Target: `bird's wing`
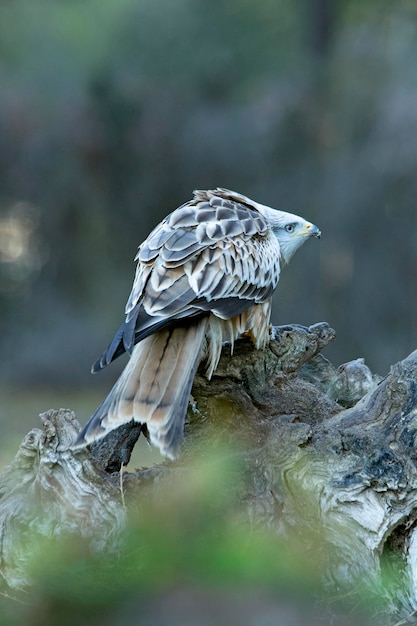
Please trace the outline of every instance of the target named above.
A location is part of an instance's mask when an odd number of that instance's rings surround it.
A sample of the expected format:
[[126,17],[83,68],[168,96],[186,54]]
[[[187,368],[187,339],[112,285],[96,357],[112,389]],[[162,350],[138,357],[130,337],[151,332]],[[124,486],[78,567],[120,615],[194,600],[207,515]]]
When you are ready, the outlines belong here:
[[226,190],[217,190],[212,192],[196,192],[194,200],[187,203],[173,212],[158,225],[139,248],[136,259],[138,263],[133,288],[126,306],[126,319],[107,350],[93,367],[93,371],[100,369],[126,350],[130,353],[137,342],[176,320],[204,315],[210,311],[222,319],[228,319],[241,313],[254,304],[267,301],[278,283],[280,270],[280,253],[278,241],[272,232],[266,219],[247,198],[232,193],[228,196]]

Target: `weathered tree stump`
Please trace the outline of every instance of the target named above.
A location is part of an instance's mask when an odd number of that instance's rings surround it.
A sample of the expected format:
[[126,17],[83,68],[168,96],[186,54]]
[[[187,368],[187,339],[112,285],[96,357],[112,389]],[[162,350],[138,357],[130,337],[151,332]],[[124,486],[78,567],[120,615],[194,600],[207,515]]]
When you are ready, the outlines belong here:
[[[409,612],[417,610],[417,455],[415,441],[417,430],[417,351],[393,367],[384,380],[372,374],[361,358],[336,369],[319,353],[336,335],[326,323],[308,327],[295,326],[275,327],[269,348],[256,352],[248,340],[238,341],[232,356],[227,346],[211,382],[200,371],[196,376],[187,420],[185,442],[179,460],[123,474],[127,508],[139,506],[151,489],[156,495],[166,482],[186,479],[189,466],[215,448],[233,450],[244,468],[237,489],[237,507],[252,526],[272,529],[282,536],[296,534],[310,554],[321,560],[327,585],[351,584],[361,578],[368,583],[379,575],[381,559],[394,554],[402,569],[402,591],[392,602]],[[126,517],[120,485],[120,468],[127,463],[141,428],[132,424],[121,427],[87,450],[70,450],[79,425],[71,411],[60,409],[42,414],[43,430],[35,429],[25,437],[15,459],[0,478],[0,567],[3,580],[12,589],[29,584],[26,563],[32,535],[48,537],[67,532],[80,534],[97,549],[114,549]]]

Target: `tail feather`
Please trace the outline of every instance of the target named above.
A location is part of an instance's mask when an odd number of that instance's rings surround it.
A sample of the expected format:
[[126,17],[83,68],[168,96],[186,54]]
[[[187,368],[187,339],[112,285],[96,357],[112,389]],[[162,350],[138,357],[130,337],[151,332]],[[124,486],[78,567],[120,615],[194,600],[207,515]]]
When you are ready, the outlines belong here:
[[151,442],[159,448],[162,454],[175,459],[183,434],[184,420],[195,372],[203,354],[205,333],[207,324],[206,319],[202,319],[192,325],[161,330],[137,344],[125,369],[109,394],[80,433],[75,446],[84,445],[104,436],[111,430],[123,424],[133,420],[147,425]]
[[162,328],[153,334],[146,336],[136,345],[124,370],[109,394],[81,431],[74,446],[83,446],[105,436],[109,431],[133,420],[146,426],[151,442],[158,447],[163,455],[175,459],[183,436],[184,420],[196,369],[202,359],[206,357],[206,375],[210,379],[216,369],[221,354],[223,342],[228,342],[232,349],[235,340],[243,334],[249,334],[257,348],[263,348],[269,340],[269,322],[271,301],[253,306],[233,318],[224,320],[212,314],[205,317],[189,319],[187,324]]

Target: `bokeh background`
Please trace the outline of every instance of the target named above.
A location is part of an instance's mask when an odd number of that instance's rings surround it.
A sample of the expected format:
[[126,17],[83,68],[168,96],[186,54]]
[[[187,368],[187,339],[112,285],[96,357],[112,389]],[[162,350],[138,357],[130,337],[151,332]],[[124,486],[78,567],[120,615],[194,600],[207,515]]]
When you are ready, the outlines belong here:
[[0,5],[0,425],[3,434],[25,434],[27,424],[36,425],[38,412],[57,405],[75,408],[83,422],[116,377],[123,362],[92,378],[89,367],[121,323],[134,272],[133,258],[139,243],[163,216],[190,198],[193,188],[228,187],[270,205],[303,215],[321,227],[323,239],[305,245],[284,272],[275,300],[273,322],[308,324],[326,320],[337,330],[337,342],[325,352],[335,365],[360,356],[380,375],[417,347],[417,64],[417,3],[411,0],[94,0],[10,0]]

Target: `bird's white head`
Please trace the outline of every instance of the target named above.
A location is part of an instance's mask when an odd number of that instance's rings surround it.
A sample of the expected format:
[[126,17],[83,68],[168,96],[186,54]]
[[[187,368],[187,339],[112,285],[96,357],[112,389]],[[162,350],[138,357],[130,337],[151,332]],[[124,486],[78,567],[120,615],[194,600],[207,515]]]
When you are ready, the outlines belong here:
[[279,241],[281,251],[281,255],[283,262],[288,263],[291,258],[297,250],[308,238],[313,237],[320,238],[321,232],[318,227],[300,216],[268,207],[264,205],[257,204],[258,210],[267,218],[272,230]]

